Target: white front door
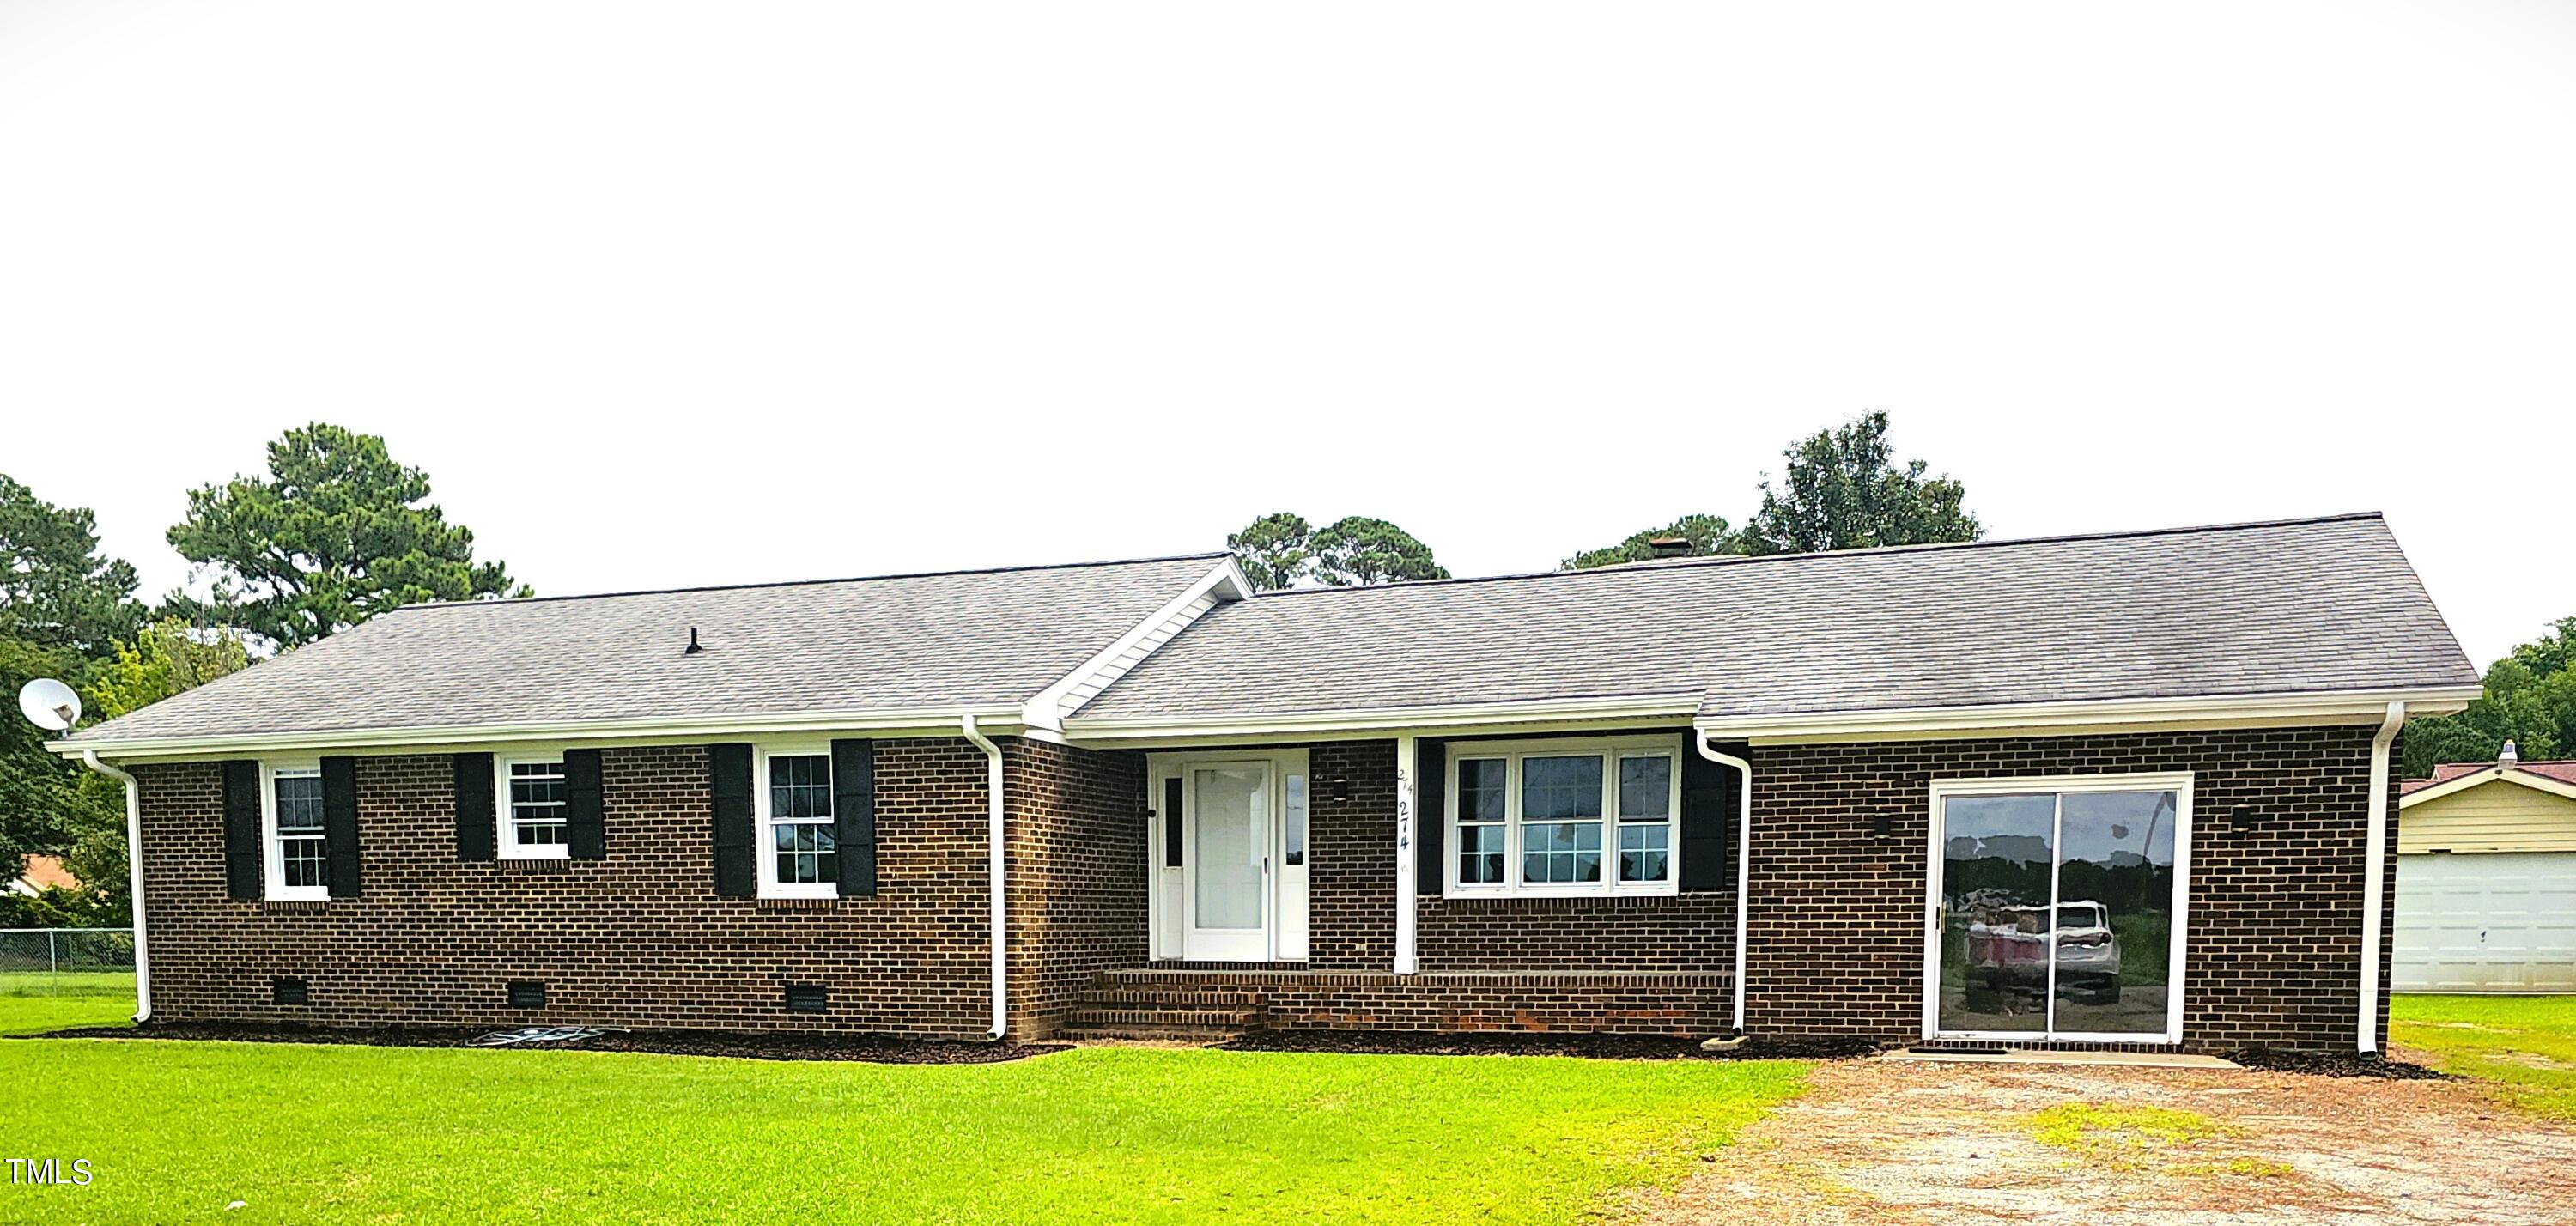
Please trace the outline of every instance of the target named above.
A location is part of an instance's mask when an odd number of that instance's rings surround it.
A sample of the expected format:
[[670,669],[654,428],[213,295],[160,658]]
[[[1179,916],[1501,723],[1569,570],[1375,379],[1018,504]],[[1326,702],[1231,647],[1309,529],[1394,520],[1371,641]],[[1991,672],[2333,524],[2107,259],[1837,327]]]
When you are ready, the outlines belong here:
[[1188,763],[1184,775],[1181,954],[1187,960],[1260,961],[1270,958],[1268,926],[1274,873],[1271,763],[1261,760]]

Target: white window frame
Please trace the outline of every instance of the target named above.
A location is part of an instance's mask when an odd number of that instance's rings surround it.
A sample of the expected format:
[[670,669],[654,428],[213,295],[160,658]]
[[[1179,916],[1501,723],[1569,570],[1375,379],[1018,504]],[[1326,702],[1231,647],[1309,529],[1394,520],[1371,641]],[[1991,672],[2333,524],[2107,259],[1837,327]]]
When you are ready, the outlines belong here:
[[[1936,778],[1930,783],[1925,905],[1918,934],[1925,944],[1921,1034],[1927,1039],[2000,1040],[2027,1043],[2096,1042],[2127,1043],[2180,1043],[2187,974],[2194,772],[1979,778]],[[2168,791],[2175,793],[2175,882],[2168,955],[2168,991],[2165,1027],[2161,1034],[2060,1031],[1943,1031],[1939,1027],[1941,933],[1940,928],[1944,869],[1943,824],[1946,799],[1965,796]],[[2053,973],[2047,995],[2054,1003]],[[2052,865],[2052,894],[2057,869]]]
[[[1451,741],[1442,761],[1444,898],[1668,896],[1677,894],[1681,868],[1680,811],[1683,743],[1675,736],[1664,734],[1654,736],[1500,741]],[[1524,883],[1524,822],[1522,816],[1522,762],[1529,757],[1579,756],[1589,754],[1603,758],[1602,837],[1602,881],[1591,883]],[[1668,759],[1666,874],[1660,882],[1623,882],[1618,879],[1618,797],[1620,757],[1658,756]],[[1461,882],[1458,863],[1463,849],[1458,794],[1459,764],[1479,760],[1505,759],[1505,879],[1501,884]]]
[[[262,760],[259,765],[264,875],[264,896],[268,901],[292,902],[329,901],[329,886],[288,886],[284,882],[282,841],[278,823],[276,781],[281,773],[307,777],[319,777],[321,766],[318,759],[299,760]],[[328,856],[328,820],[326,815],[324,842],[326,863]]]
[[[758,872],[757,896],[763,898],[798,899],[838,898],[838,881],[809,883],[780,881],[777,872],[777,854],[773,815],[770,783],[772,758],[818,756],[830,759],[833,753],[829,741],[763,743],[755,746],[753,775],[755,839]],[[834,812],[819,821],[808,819],[782,823],[789,825],[834,825],[837,815],[837,794],[830,797]],[[837,879],[842,851],[835,843]],[[836,793],[838,780],[835,774],[831,791]]]
[[[524,844],[518,841],[511,786],[513,765],[552,765],[561,770],[566,770],[563,753],[557,751],[494,754],[496,797],[497,846],[499,858],[533,860],[569,858],[569,844]],[[569,776],[566,772],[567,800],[564,812],[568,836],[569,816]]]

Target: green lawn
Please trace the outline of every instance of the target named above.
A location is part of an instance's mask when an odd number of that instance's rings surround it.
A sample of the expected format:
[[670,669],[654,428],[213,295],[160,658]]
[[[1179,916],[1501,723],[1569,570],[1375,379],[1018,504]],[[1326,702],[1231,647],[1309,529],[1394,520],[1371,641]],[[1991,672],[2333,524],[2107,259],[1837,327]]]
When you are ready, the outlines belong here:
[[1555,1058],[1355,1056],[1098,1047],[994,1066],[918,1066],[769,1062],[625,1054],[146,1041],[0,1039],[0,1078],[43,1089],[1,1118],[0,1152],[91,1161],[90,1187],[0,1187],[0,1220],[299,1222],[593,1221],[874,1222],[1564,1222],[1584,1219],[1628,1187],[1671,1182],[1802,1083],[1805,1066],[1790,1063],[1614,1062]]
[[2399,995],[2391,1001],[2391,1037],[2394,1042],[2430,1055],[2439,1068],[2494,1083],[2506,1097],[2538,1113],[2576,1121],[2576,996],[2523,997]]
[[25,1034],[72,1027],[120,1024],[130,1019],[136,1007],[134,973],[127,972],[0,973],[0,1035]]

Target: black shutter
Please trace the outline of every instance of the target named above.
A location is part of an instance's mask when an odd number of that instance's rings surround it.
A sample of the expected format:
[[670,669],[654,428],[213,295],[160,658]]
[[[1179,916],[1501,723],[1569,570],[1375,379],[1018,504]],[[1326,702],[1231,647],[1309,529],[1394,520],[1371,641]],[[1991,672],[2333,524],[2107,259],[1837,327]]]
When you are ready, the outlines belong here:
[[458,753],[452,759],[455,801],[456,845],[459,859],[466,861],[488,861],[496,858],[497,823],[494,757],[488,753]]
[[331,898],[353,898],[361,895],[361,865],[354,757],[329,757],[321,760],[327,859],[329,868],[328,892]]
[[[1706,759],[1697,749],[1695,732],[1684,734],[1681,756],[1682,773],[1679,841],[1679,890],[1683,892],[1727,891],[1733,888],[1732,854],[1738,816],[1738,790],[1742,785],[1741,772]],[[1741,758],[1750,752],[1745,746],[1724,746],[1723,750]]]
[[747,744],[722,744],[709,746],[715,892],[719,897],[750,898],[756,895],[756,866],[754,862],[751,746]]
[[1445,741],[1422,738],[1416,742],[1417,755],[1415,788],[1416,804],[1415,841],[1418,896],[1439,897],[1444,893],[1446,867],[1444,862],[1446,771]]
[[568,856],[573,859],[603,859],[605,854],[604,809],[601,751],[594,749],[566,750],[563,757],[566,774]]
[[224,850],[228,896],[233,900],[257,901],[263,896],[264,862],[260,843],[262,830],[261,774],[257,761],[230,761],[222,764],[224,826]]
[[864,738],[832,741],[833,798],[836,840],[838,893],[843,897],[873,897],[877,891],[876,835],[874,815],[873,742]]

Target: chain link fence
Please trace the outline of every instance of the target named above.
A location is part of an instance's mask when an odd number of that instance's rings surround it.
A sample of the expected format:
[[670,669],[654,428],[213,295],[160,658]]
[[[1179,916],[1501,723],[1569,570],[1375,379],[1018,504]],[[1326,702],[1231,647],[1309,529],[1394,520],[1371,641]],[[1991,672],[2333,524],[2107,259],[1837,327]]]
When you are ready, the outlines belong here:
[[131,991],[134,977],[134,940],[131,928],[43,928],[35,929],[0,929],[0,995],[95,994],[118,990]]

